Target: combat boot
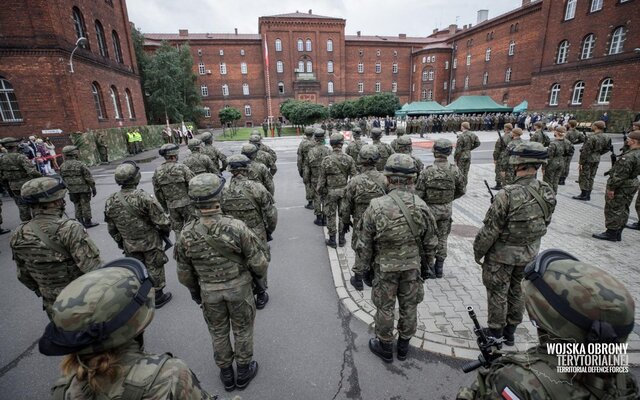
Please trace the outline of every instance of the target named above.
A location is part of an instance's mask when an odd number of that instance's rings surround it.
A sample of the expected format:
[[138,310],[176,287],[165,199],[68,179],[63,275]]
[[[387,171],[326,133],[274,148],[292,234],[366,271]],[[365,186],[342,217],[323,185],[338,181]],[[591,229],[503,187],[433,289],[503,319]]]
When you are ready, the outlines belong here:
[[326,215],[322,215],[322,225],[320,226],[327,226],[327,219]]
[[319,213],[317,216],[316,214],[316,218],[313,223],[318,226],[323,226],[322,223],[322,217]]
[[517,325],[507,324],[504,329],[503,331],[503,335],[505,340],[504,344],[508,346],[514,346],[515,340],[514,336]]
[[373,353],[380,357],[384,362],[388,363],[392,363],[393,359],[392,342],[381,341],[378,337],[369,339],[369,347],[372,353]]
[[617,230],[617,241],[621,241],[622,239],[622,232],[624,228],[620,228],[622,229]]
[[363,286],[363,282],[362,275],[357,273],[350,278],[350,283],[354,289],[359,290],[357,291],[362,291],[364,287]]
[[636,230],[640,230],[640,224],[639,222],[635,222],[635,223],[628,224],[627,223],[626,228]]
[[485,336],[494,338],[495,339],[503,339],[503,329],[498,329],[490,328],[486,327],[488,328],[482,328],[483,332],[484,332]]
[[303,207],[310,210],[314,209],[313,208],[313,203],[310,199],[307,204]]
[[91,220],[91,218],[84,218],[82,222],[84,227],[88,229],[99,225],[99,223],[96,223]]
[[172,295],[171,292],[164,293],[163,290],[164,289],[160,289],[156,291],[155,296],[155,308],[157,309],[161,308],[166,304],[172,299]]
[[565,185],[565,183],[566,177],[561,177],[559,180],[558,185]]
[[339,239],[338,241],[339,247],[344,247],[346,243],[345,233],[339,233]]
[[[599,234],[592,234],[592,237],[597,239],[611,241],[616,242],[614,241],[619,241],[618,236],[618,232],[617,230],[607,229],[606,231]],[[621,237],[621,232],[620,235]]]
[[257,375],[258,369],[258,364],[256,361],[252,361],[248,364],[244,365],[237,365],[237,374],[236,387],[241,390],[247,387],[253,378]]
[[586,199],[584,200],[589,201],[590,201],[590,198],[591,190],[587,191],[585,191]]
[[398,338],[397,343],[397,356],[398,360],[402,361],[406,360],[408,351],[409,351],[409,343],[410,339],[406,339]]
[[444,259],[442,258],[436,258],[435,264],[434,265],[435,273],[435,277],[438,278],[442,278],[443,276],[443,267]]
[[326,245],[333,248],[337,248],[337,244],[335,240],[335,235],[331,235],[330,234],[329,239],[325,240]]
[[232,365],[228,366],[230,367],[222,368],[221,367],[219,376],[224,386],[225,390],[229,392],[234,390],[236,388],[235,379],[235,373]]
[[583,190],[581,190],[581,194],[576,196],[572,196],[573,199],[584,201],[589,200],[589,199],[587,196],[587,191]]
[[265,291],[263,291],[256,294],[256,309],[260,310],[265,308],[266,304],[268,303],[269,299],[268,293]]

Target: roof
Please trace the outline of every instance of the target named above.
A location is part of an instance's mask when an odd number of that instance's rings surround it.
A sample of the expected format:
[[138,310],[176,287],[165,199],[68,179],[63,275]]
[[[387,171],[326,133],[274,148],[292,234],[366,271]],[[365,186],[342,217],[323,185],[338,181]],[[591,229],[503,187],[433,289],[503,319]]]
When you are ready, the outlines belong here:
[[512,107],[503,106],[497,103],[489,96],[462,96],[445,107],[455,113],[491,112],[508,112],[512,111]]
[[437,42],[442,42],[443,38],[437,39],[425,37],[406,37],[402,38],[398,36],[383,36],[377,35],[373,36],[357,35],[345,35],[345,41],[368,41],[391,42],[399,42],[420,43],[427,44]]
[[514,107],[513,112],[515,112],[519,113],[527,111],[528,107],[528,101],[524,100],[524,101]]
[[332,17],[319,15],[308,13],[304,13],[296,11],[295,13],[280,14],[276,15],[264,16],[261,18],[293,18],[314,19],[331,19],[342,20],[342,18]]
[[152,40],[208,40],[230,40],[234,39],[249,40],[260,40],[261,38],[260,34],[245,34],[223,33],[189,33],[185,36],[182,36],[178,33],[144,33],[145,39]]
[[396,112],[396,115],[411,115],[434,114],[447,114],[452,112],[438,103],[434,101],[427,101],[425,102],[413,102],[409,104],[405,104],[401,109]]

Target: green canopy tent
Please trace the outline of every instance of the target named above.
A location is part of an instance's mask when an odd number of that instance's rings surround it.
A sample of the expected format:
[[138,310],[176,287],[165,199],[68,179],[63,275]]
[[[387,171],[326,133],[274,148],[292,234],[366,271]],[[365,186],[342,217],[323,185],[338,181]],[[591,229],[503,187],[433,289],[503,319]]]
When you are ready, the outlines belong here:
[[515,113],[519,113],[526,112],[528,108],[528,102],[525,100],[513,108],[513,112]]
[[438,103],[434,101],[428,101],[424,102],[413,102],[409,104],[405,104],[400,110],[396,111],[396,116],[413,116],[435,114],[448,114],[453,112],[444,107]]
[[511,112],[514,108],[501,105],[497,103],[489,96],[462,96],[445,107],[453,113],[472,113],[495,112]]

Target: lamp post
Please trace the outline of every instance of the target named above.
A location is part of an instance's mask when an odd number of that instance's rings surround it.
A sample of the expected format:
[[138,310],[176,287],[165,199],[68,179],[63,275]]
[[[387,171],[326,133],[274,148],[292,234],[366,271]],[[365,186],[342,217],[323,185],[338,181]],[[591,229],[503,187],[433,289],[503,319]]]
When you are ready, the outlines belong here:
[[73,62],[73,57],[76,51],[80,46],[84,46],[87,42],[87,40],[85,37],[81,37],[77,39],[75,47],[72,52],[70,56],[69,62],[70,70],[71,73],[74,73]]

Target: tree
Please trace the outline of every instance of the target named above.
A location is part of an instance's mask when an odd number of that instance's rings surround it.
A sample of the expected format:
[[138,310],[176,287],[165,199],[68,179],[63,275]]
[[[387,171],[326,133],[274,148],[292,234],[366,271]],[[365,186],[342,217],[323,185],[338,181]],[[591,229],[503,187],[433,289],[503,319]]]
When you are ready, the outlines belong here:
[[228,106],[221,109],[218,114],[221,123],[223,127],[223,136],[225,133],[225,128],[230,125],[232,134],[233,137],[237,131],[237,121],[242,118],[240,111],[234,108]]
[[281,104],[280,109],[281,114],[286,118],[294,125],[303,126],[310,125],[314,123],[327,118],[329,113],[326,107],[320,104],[316,104],[304,101],[293,100],[289,99]]
[[347,100],[343,102],[335,104],[331,107],[331,114],[332,118],[353,118],[373,116],[380,117],[393,116],[397,110],[401,108],[398,97],[390,93],[384,93],[373,95],[365,96],[355,100]]

